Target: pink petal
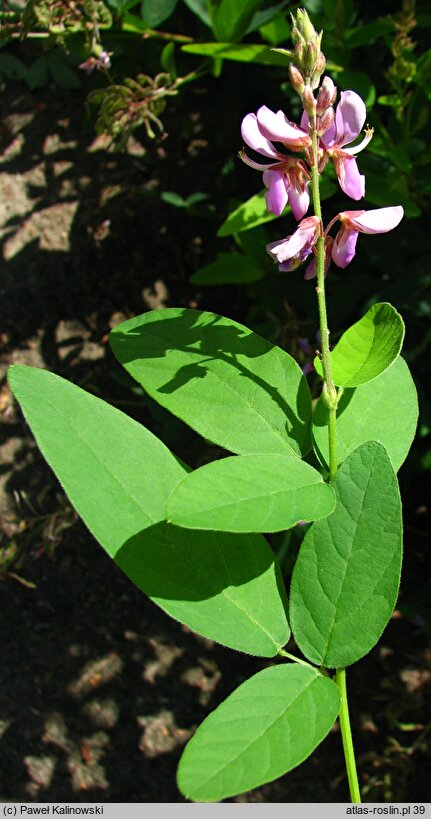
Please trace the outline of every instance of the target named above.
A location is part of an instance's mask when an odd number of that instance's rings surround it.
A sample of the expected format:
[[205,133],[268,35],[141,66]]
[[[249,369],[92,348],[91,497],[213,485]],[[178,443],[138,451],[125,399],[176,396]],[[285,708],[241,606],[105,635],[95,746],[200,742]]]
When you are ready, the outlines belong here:
[[268,211],[280,216],[283,211],[288,201],[288,196],[285,181],[282,173],[276,171],[268,170],[263,174],[263,182],[268,189],[265,194],[265,199]]
[[295,256],[298,255],[309,241],[309,237],[307,231],[303,231],[298,228],[293,235],[283,240],[270,243],[266,246],[268,253],[279,263],[287,262]]
[[259,129],[256,115],[250,112],[243,120],[241,126],[241,134],[244,141],[248,146],[257,152],[267,157],[279,159],[280,155],[272,145],[262,134]]
[[308,113],[304,110],[301,118],[300,125],[301,129],[308,133],[309,129],[309,117]]
[[404,213],[402,206],[392,206],[390,207],[380,208],[367,211],[360,215],[352,218],[348,218],[348,222],[361,233],[372,234],[379,234],[388,232],[397,226],[403,217]]
[[252,168],[261,171],[266,171],[273,168],[278,166],[279,163],[260,163],[250,158],[246,155],[244,151],[240,151],[238,155],[241,160],[247,165]]
[[360,174],[358,168],[355,157],[340,152],[334,156],[334,162],[340,186],[346,195],[355,200],[361,199],[365,194],[365,176]]
[[297,126],[289,122],[283,112],[280,109],[276,114],[264,105],[258,111],[257,116],[257,120],[260,132],[269,140],[280,142],[289,147],[305,145],[310,143],[310,136]]
[[329,127],[320,138],[321,143],[328,149],[334,145],[336,136],[336,125],[334,119]]
[[344,224],[339,231],[333,243],[331,256],[334,262],[337,266],[344,269],[352,260],[355,254],[357,239],[359,234],[358,231],[351,229]]
[[291,186],[288,191],[288,198],[294,217],[298,221],[304,217],[308,210],[310,200],[310,196],[307,187],[302,191],[297,189],[293,186]]
[[335,118],[337,133],[336,144],[341,147],[350,143],[357,138],[363,127],[366,116],[366,107],[361,97],[354,91],[349,90],[341,93],[339,102],[336,109],[336,118]]

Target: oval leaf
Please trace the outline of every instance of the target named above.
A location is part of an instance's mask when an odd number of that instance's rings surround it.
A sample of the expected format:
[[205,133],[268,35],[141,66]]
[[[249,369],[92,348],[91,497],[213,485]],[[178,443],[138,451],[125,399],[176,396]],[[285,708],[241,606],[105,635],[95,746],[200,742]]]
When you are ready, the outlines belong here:
[[289,355],[240,324],[212,313],[188,309],[167,308],[146,313],[116,327],[109,336],[115,355],[134,379],[160,404],[187,423],[204,437],[228,450],[242,454],[262,452],[306,453],[309,449],[311,401],[307,383],[298,365]]
[[[418,416],[418,403],[415,385],[406,362],[399,356],[391,367],[371,382],[346,390],[340,400],[337,410],[337,455],[339,462],[344,461],[348,454],[370,439],[378,441],[384,445],[391,460],[394,470],[398,470],[406,458],[415,434]],[[328,411],[321,397],[316,406],[313,418],[313,437],[316,452],[322,464],[328,466],[329,460],[328,433]]]
[[300,520],[315,520],[329,515],[335,507],[335,495],[333,490],[313,467],[295,457],[287,457],[275,454],[263,454],[228,457],[208,464],[192,472],[177,484],[167,502],[166,517],[176,525],[194,529],[215,529],[232,532],[275,532],[293,527]]
[[354,663],[368,652],[378,641],[392,613],[398,593],[402,555],[402,527],[401,504],[396,476],[384,447],[376,442],[369,442],[362,445],[347,457],[333,482],[337,497],[337,506],[331,516],[312,525],[304,538],[294,569],[291,586],[290,619],[295,640],[305,656],[314,663],[328,667],[340,667]]
[[317,669],[296,664],[283,664],[260,671],[240,686],[204,721],[186,747],[178,767],[178,784],[182,794],[195,801],[214,802],[239,794],[268,782],[286,773],[306,759],[329,732],[339,712],[340,698],[337,686],[332,680],[321,675]]
[[136,535],[125,544],[115,557],[117,563],[141,590],[169,614],[195,631],[228,647],[258,656],[274,657],[290,636],[286,613],[287,602],[281,574],[271,549],[263,536],[254,534],[245,535],[210,532],[190,531],[161,523]]
[[[345,332],[331,354],[332,375],[335,385],[346,387],[354,387],[367,382],[375,378],[387,369],[399,355],[404,337],[404,323],[397,311],[389,303],[377,303],[370,308],[362,319],[356,323]],[[322,361],[317,357],[314,361],[315,369],[323,376]]]
[[12,367],[9,372],[10,383],[44,456],[56,474],[74,506],[92,533],[136,585],[172,616],[205,636],[232,648],[263,656],[275,656],[279,648],[287,642],[290,634],[285,611],[286,599],[278,567],[271,549],[263,536],[189,532],[164,524],[164,509],[168,495],[185,471],[165,446],[153,434],[115,408],[52,373],[29,367]]

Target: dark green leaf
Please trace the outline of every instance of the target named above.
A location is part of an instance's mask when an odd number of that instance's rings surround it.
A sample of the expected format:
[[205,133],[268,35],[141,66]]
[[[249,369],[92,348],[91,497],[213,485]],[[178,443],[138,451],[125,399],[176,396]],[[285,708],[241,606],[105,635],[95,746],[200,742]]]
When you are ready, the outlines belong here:
[[324,520],[312,524],[303,541],[292,577],[290,604],[290,618],[294,638],[304,655],[314,663],[328,667],[342,667],[354,663],[367,653],[378,641],[392,613],[398,593],[402,555],[402,525],[401,504],[396,477],[387,453],[380,443],[368,441],[348,456],[340,468],[332,484],[337,495],[337,504],[334,513]]
[[143,0],[141,7],[141,14],[142,20],[145,26],[151,29],[157,28],[161,23],[168,19],[175,9],[178,0]]

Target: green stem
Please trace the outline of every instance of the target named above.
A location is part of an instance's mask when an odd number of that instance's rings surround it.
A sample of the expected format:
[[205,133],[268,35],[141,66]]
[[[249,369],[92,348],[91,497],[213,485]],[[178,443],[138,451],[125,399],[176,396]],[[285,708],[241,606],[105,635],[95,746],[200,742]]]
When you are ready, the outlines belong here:
[[316,667],[312,664],[306,661],[296,657],[296,656],[282,649],[279,649],[278,652],[279,655],[286,658],[291,660],[296,663],[299,664],[310,667],[311,668],[316,669]]
[[329,438],[329,466],[330,478],[333,479],[337,470],[336,441],[336,425],[335,421],[336,415],[337,393],[332,376],[329,345],[329,334],[325,293],[325,244],[323,234],[322,215],[321,208],[319,182],[320,177],[318,165],[318,149],[316,132],[313,128],[311,131],[313,158],[311,169],[311,189],[315,214],[321,222],[321,234],[317,241],[317,291],[322,353],[322,362],[324,378],[324,386],[323,391],[325,402],[329,410],[328,434]]
[[350,794],[352,803],[357,804],[361,803],[361,798],[357,774],[354,750],[350,722],[346,685],[346,673],[345,668],[338,668],[336,671],[336,681],[341,697],[341,707],[339,716],[346,767],[349,785]]
[[[317,290],[321,337],[323,375],[324,373],[323,399],[328,409],[329,465],[329,476],[332,481],[337,473],[336,432],[336,420],[337,404],[342,392],[337,392],[332,377],[329,344],[329,337],[325,293],[325,249],[320,198],[318,158],[318,143],[316,130],[311,129],[313,160],[311,167],[311,186],[315,215],[319,218],[321,225],[320,235],[317,242]],[[336,681],[341,697],[340,724],[345,761],[352,804],[361,802],[352,737],[347,697],[345,668],[341,668],[336,670]]]

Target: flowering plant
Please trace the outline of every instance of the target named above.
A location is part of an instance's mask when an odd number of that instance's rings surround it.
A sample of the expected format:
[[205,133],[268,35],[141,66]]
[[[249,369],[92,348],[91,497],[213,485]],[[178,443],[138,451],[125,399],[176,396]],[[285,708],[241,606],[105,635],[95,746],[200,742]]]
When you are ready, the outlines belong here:
[[[341,211],[324,228],[320,203],[320,174],[332,159],[342,190],[358,202],[364,195],[365,183],[354,158],[373,136],[369,128],[361,144],[353,145],[365,122],[365,105],[354,91],[343,92],[335,111],[336,89],[329,76],[321,79],[325,65],[320,40],[305,12],[298,11],[294,22],[290,77],[305,109],[299,126],[264,106],[244,119],[241,133],[248,147],[270,160],[263,165],[243,154],[245,163],[263,171],[268,209],[280,215],[288,201],[299,226],[290,235],[267,246],[268,253],[285,273],[308,261],[305,278],[316,278],[322,349],[314,364],[324,381],[314,412],[307,381],[299,366],[287,353],[236,322],[215,314],[191,309],[162,308],[128,320],[113,330],[110,343],[118,360],[153,398],[204,436],[233,454],[191,471],[149,431],[110,405],[51,373],[28,367],[12,367],[9,381],[42,450],[90,531],[137,586],[165,611],[200,634],[234,650],[277,660],[243,683],[203,723],[185,749],[177,774],[180,791],[194,801],[215,801],[234,796],[286,773],[310,755],[339,717],[352,802],[360,800],[346,692],[346,667],[362,658],[377,643],[393,611],[399,587],[402,551],[401,505],[396,473],[411,446],[417,419],[416,391],[407,366],[400,354],[405,328],[397,311],[388,303],[376,303],[330,348],[324,281],[332,263],[344,269],[354,257],[358,233],[379,234],[395,228],[404,214],[401,207]],[[287,591],[277,559],[264,534],[292,529],[299,522],[308,524]],[[338,221],[341,225],[334,239],[329,232]],[[315,213],[307,217],[311,197]]]

